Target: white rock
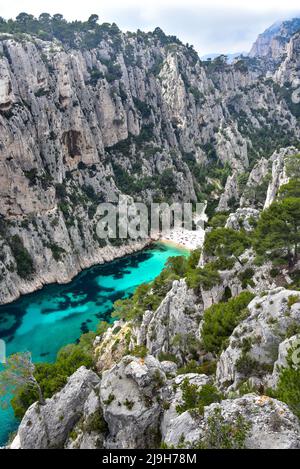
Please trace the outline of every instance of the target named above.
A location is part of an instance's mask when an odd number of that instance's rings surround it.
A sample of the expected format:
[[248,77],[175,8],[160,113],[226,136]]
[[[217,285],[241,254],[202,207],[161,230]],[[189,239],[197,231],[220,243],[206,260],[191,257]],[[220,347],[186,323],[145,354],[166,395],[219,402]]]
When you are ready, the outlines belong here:
[[[270,291],[263,297],[258,296],[253,299],[248,306],[249,316],[238,325],[231,335],[229,345],[225,351],[223,351],[217,365],[216,378],[219,386],[226,387],[230,385],[235,388],[246,378],[253,376],[260,377],[261,373],[267,380],[268,369],[273,366],[278,356],[278,348],[290,325],[300,325],[300,296],[298,291],[286,290],[282,288],[278,288]],[[252,360],[254,360],[253,369],[248,370],[247,375],[239,371],[236,365],[243,356],[247,356]],[[289,309],[288,300],[291,296],[299,296],[299,302],[293,304]],[[245,346],[248,349],[243,353]]]
[[[210,419],[215,417],[219,422],[222,417],[226,425],[236,425],[238,416],[242,417],[244,422],[249,425],[244,444],[245,448],[250,449],[300,449],[300,428],[298,419],[291,413],[286,404],[265,396],[257,396],[253,394],[249,394],[240,398],[227,400],[205,407],[203,417],[191,414],[187,411],[174,420],[164,440],[167,445],[177,447],[180,442],[186,447],[192,448],[201,441],[207,444],[207,441]],[[222,434],[219,432],[215,437],[221,440],[219,444],[222,445]],[[220,414],[215,414],[216,410],[220,410]]]
[[11,448],[18,447],[25,449],[40,449],[63,448],[69,433],[80,418],[83,413],[86,400],[94,387],[100,382],[99,377],[93,372],[81,366],[69,379],[67,385],[50,399],[46,399],[46,404],[42,406],[35,402],[27,411],[19,427],[17,435],[12,444]]

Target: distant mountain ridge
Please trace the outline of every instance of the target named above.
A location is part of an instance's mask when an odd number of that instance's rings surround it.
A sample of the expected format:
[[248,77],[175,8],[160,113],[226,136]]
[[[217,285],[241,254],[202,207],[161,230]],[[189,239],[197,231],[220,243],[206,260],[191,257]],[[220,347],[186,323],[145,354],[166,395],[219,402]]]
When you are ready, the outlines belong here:
[[250,51],[249,56],[253,58],[256,57],[268,57],[274,60],[279,60],[283,57],[286,52],[288,43],[290,39],[294,34],[300,30],[300,18],[298,17],[287,21],[279,22],[274,23],[271,27],[267,28],[263,33],[259,35],[257,39],[254,43]]
[[[226,54],[227,60],[228,63],[232,63],[235,59],[241,56],[247,56],[248,54],[248,53],[244,51],[242,52],[230,53]],[[212,53],[210,54],[206,54],[200,57],[202,61],[203,60],[214,59],[218,57],[223,54],[217,53]]]

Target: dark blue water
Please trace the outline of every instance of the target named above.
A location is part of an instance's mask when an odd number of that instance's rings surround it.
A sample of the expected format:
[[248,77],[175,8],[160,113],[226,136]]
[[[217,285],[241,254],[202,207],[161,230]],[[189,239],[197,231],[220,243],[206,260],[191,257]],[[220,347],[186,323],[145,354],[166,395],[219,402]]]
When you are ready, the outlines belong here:
[[[6,342],[7,350],[7,355],[23,351],[30,351],[35,362],[45,361],[50,362],[54,361],[58,350],[65,345],[76,341],[85,332],[96,329],[96,324],[103,320],[111,321],[110,317],[113,304],[116,300],[132,294],[138,285],[151,281],[160,273],[169,257],[181,255],[189,255],[187,251],[179,249],[171,245],[157,243],[153,247],[104,265],[99,265],[86,270],[79,274],[73,281],[66,285],[53,284],[45,287],[39,291],[22,297],[12,304],[0,306],[0,338]],[[6,443],[9,433],[16,429],[18,423],[14,417],[11,409],[0,410],[0,445]]]

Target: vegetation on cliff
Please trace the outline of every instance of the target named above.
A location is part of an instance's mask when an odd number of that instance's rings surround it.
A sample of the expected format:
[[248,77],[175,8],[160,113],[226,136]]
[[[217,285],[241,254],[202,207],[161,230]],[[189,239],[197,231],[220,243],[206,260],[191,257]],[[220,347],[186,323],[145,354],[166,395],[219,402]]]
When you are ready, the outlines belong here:
[[[108,23],[98,24],[99,18],[97,14],[91,14],[87,21],[75,21],[69,22],[60,14],[55,14],[52,16],[48,13],[43,13],[37,18],[30,14],[23,12],[17,16],[15,20],[12,19],[6,20],[0,17],[0,34],[12,34],[16,36],[24,34],[32,35],[42,40],[49,41],[58,40],[70,47],[75,48],[94,48],[98,46],[103,39],[107,38],[108,35],[112,37],[114,47],[117,51],[122,44],[121,31],[115,23]],[[165,45],[172,43],[182,44],[176,36],[167,36],[160,28],[156,28],[153,33],[144,33],[139,30],[136,34],[144,39],[152,36]]]

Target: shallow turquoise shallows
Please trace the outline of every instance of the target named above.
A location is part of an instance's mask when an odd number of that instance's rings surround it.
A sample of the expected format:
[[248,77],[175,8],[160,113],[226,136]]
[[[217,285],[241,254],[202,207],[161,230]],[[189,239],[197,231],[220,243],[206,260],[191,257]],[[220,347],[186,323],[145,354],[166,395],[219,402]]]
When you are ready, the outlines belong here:
[[[150,248],[104,265],[97,265],[80,273],[73,281],[66,285],[50,285],[37,292],[22,297],[12,304],[0,306],[0,338],[7,343],[7,355],[23,351],[30,351],[35,362],[53,362],[59,349],[65,345],[74,342],[84,333],[90,330],[95,330],[97,323],[102,320],[111,321],[110,317],[114,301],[132,294],[138,285],[151,281],[160,273],[169,257],[181,255],[188,256],[188,251],[177,248],[171,245],[157,243]],[[9,433],[15,430],[18,424],[13,415],[12,409],[0,410],[0,446],[6,443]]]

